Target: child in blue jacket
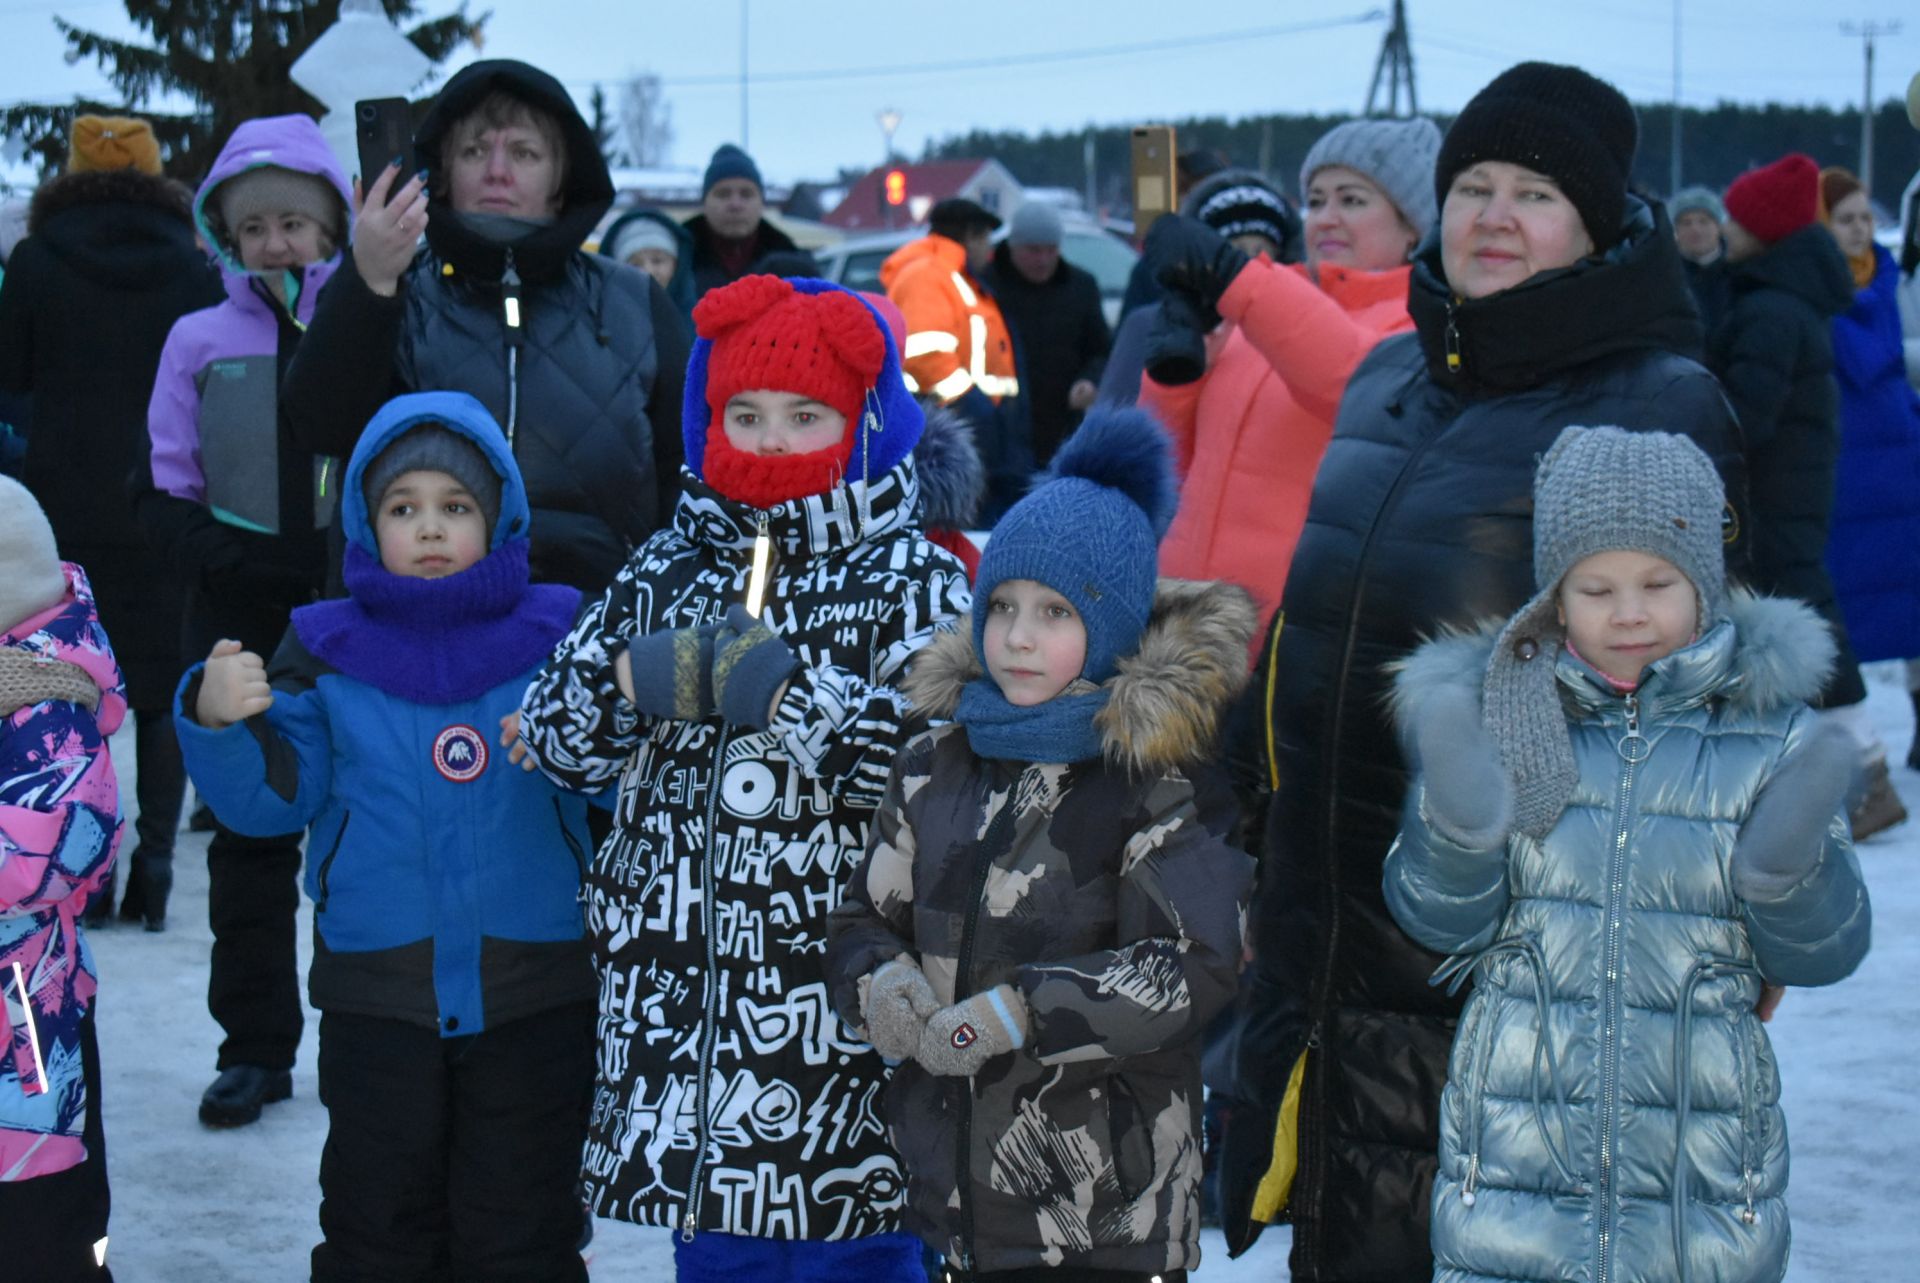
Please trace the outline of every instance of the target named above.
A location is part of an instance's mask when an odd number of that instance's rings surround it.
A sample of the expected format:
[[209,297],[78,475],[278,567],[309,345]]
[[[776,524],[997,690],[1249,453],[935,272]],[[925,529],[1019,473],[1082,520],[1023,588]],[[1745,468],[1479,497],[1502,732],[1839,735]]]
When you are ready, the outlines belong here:
[[583,802],[517,765],[490,743],[513,744],[512,719],[530,676],[570,626],[578,591],[528,582],[528,501],[508,444],[484,407],[461,392],[396,397],[371,420],[348,465],[341,494],[347,598],[299,608],[271,666],[227,640],[184,679],[175,714],[190,774],[221,817],[240,833],[275,834],[310,826],[306,887],[316,906],[310,997],[321,1013],[319,1087],[331,1124],[320,1167],[322,1243],[313,1250],[313,1278],[585,1279],[577,1249],[583,1210],[575,1193],[593,1072],[595,986],[578,895],[587,842]]

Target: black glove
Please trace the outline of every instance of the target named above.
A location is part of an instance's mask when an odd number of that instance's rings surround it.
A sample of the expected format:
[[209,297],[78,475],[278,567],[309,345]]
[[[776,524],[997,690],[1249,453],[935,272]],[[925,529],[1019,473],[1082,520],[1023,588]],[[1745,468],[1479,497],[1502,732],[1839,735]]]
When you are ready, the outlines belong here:
[[1199,220],[1182,215],[1165,215],[1155,222],[1147,237],[1142,253],[1154,267],[1156,280],[1169,291],[1188,296],[1195,308],[1203,333],[1219,324],[1218,301],[1249,261],[1246,254]]
[[1144,343],[1144,369],[1151,378],[1164,386],[1181,386],[1195,382],[1206,373],[1205,331],[1194,304],[1183,294],[1168,292],[1154,307]]

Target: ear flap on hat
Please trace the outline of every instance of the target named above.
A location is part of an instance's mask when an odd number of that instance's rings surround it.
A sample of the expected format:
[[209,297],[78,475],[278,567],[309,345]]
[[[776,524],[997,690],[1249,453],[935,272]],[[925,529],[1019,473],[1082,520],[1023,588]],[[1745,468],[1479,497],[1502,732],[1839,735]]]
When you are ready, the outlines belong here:
[[710,291],[694,306],[693,317],[698,336],[715,341],[731,330],[758,318],[771,308],[791,297],[795,292],[790,282],[767,274],[744,277],[725,288]]

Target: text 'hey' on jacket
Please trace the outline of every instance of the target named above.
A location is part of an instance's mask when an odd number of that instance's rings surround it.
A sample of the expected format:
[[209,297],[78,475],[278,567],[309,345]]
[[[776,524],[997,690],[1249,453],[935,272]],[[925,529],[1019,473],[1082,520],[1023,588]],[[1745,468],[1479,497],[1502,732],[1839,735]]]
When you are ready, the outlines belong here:
[[[614,830],[594,858],[587,885],[588,917],[601,979],[602,1054],[585,1163],[586,1190],[597,1216],[759,1237],[841,1239],[896,1229],[902,1184],[878,1114],[884,1063],[836,1019],[825,994],[825,917],[862,850],[910,712],[897,686],[909,658],[968,607],[963,569],[919,533],[917,468],[911,457],[884,474],[760,511],[721,496],[688,470],[673,524],[652,536],[581,618],[527,693],[521,729],[544,772],[573,787],[619,783]],[[617,692],[612,662],[634,636],[716,622],[746,596],[756,534],[764,532],[774,550],[762,618],[801,661],[766,730],[642,716]]]
[[1445,282],[1436,238],[1418,251],[1408,297],[1417,332],[1383,340],[1354,373],[1344,397],[1242,724],[1252,742],[1235,755],[1272,795],[1252,924],[1254,962],[1242,993],[1235,1098],[1221,1173],[1228,1243],[1242,1251],[1260,1231],[1251,1215],[1255,1190],[1271,1162],[1276,1121],[1293,1066],[1309,1044],[1301,1099],[1291,1272],[1300,1283],[1367,1277],[1422,1280],[1431,1274],[1424,1196],[1436,1160],[1439,1093],[1458,1000],[1425,983],[1438,959],[1409,940],[1389,918],[1380,894],[1380,868],[1400,822],[1406,770],[1386,712],[1387,665],[1443,629],[1510,615],[1533,595],[1532,482],[1538,459],[1568,424],[1605,424],[1686,434],[1716,463],[1733,503],[1729,562],[1740,561],[1744,485],[1737,429],[1716,380],[1685,353],[1697,349],[1700,331],[1665,216],[1630,198],[1626,237],[1608,253],[1478,300],[1458,302]]
[[[667,295],[648,275],[578,248],[613,201],[613,187],[592,132],[559,82],[522,62],[490,60],[469,65],[450,80],[415,140],[433,191],[426,242],[392,299],[375,295],[359,276],[350,254],[331,283],[287,376],[284,403],[292,441],[303,448],[346,457],[363,426],[390,396],[409,390],[463,390],[481,401],[505,430],[533,506],[533,579],[598,592],[671,508],[681,454],[680,407],[691,329]],[[440,148],[453,126],[496,89],[539,107],[558,120],[566,145],[566,172],[558,217],[510,246],[495,243],[470,228],[446,201]]]
[[1013,346],[997,301],[968,273],[965,246],[948,237],[930,233],[895,250],[880,267],[880,279],[889,299],[902,310],[907,332],[902,348],[903,366],[911,391],[948,403],[976,389],[995,401],[1019,394]]
[[[1637,690],[1626,697],[1563,647],[1555,661],[1580,778],[1565,812],[1543,839],[1517,835],[1486,850],[1461,846],[1428,823],[1417,776],[1408,798],[1402,832],[1384,867],[1384,893],[1396,921],[1429,949],[1457,955],[1440,974],[1475,974],[1448,1066],[1432,1205],[1436,1277],[1461,1280],[1779,1280],[1787,1263],[1787,1146],[1774,1053],[1754,1008],[1762,983],[1827,984],[1850,974],[1868,949],[1871,914],[1843,810],[1830,818],[1823,847],[1800,882],[1765,900],[1736,893],[1733,848],[1763,786],[1815,725],[1804,699],[1818,690],[1835,650],[1824,624],[1800,602],[1735,596],[1727,616],[1693,644],[1651,665]],[[1405,663],[1395,700],[1413,702],[1443,687],[1478,695],[1495,634],[1485,631],[1428,642]],[[1643,747],[1625,747],[1631,718]]]
[[[108,883],[123,827],[116,774],[106,742],[127,716],[126,691],[82,569],[65,562],[68,593],[61,602],[0,632],[0,661],[33,660],[25,676],[10,662],[0,667],[0,842],[0,1086],[0,1186],[71,1169],[87,1158],[83,1137],[88,1095],[81,1060],[81,1023],[98,985],[93,958],[79,923],[87,898]],[[48,674],[58,668],[65,691],[54,690]],[[91,710],[79,701],[98,700]]]
[[[1235,815],[1231,791],[1210,758],[1218,713],[1244,681],[1244,646],[1256,627],[1251,600],[1232,586],[1165,580],[1137,656],[1123,661],[1100,721],[1106,755],[1078,763],[993,762],[973,753],[963,727],[952,723],[916,738],[899,758],[867,852],[830,924],[829,971],[835,1009],[858,1024],[860,980],[897,955],[917,959],[942,1004],[1010,982],[1025,995],[1033,1023],[1026,1048],[988,1063],[974,1079],[932,1076],[913,1060],[896,1067],[884,1110],[889,1131],[908,1169],[908,1224],[930,1244],[987,1272],[1052,1265],[1150,1272],[1198,1265],[1201,1088],[1198,1039],[1233,994],[1243,940],[1252,861],[1225,840]],[[966,622],[917,658],[908,690],[929,717],[950,717],[965,685],[982,673]]]
[[1262,255],[1243,268],[1219,301],[1220,314],[1230,324],[1219,337],[1204,377],[1183,387],[1142,379],[1140,402],[1164,422],[1174,443],[1181,484],[1179,509],[1161,545],[1161,571],[1181,578],[1230,580],[1252,592],[1266,621],[1276,611],[1339,404],[1353,371],[1382,338],[1412,326],[1406,310],[1408,268],[1368,273],[1323,265],[1317,285],[1303,265],[1275,265]]
[[[415,1023],[455,1038],[591,997],[594,984],[579,898],[588,847],[584,801],[510,761],[498,744],[501,718],[517,709],[538,657],[519,670],[467,684],[432,702],[395,692],[423,680],[421,672],[353,676],[309,650],[302,615],[340,607],[332,602],[302,609],[268,668],[275,700],[267,712],[215,732],[192,717],[204,665],[196,665],[183,680],[174,718],[189,773],[225,824],[243,834],[267,836],[309,828],[305,886],[315,905],[311,997],[314,1007]],[[479,662],[465,651],[484,636],[465,609],[503,575],[509,599],[528,590],[523,556],[529,506],[503,437],[475,401],[441,393],[413,413],[387,412],[370,423],[346,471],[339,519],[363,552],[378,546],[361,482],[369,464],[391,441],[421,423],[437,424],[472,441],[502,477],[500,508],[489,558],[437,583],[445,617],[405,621],[413,654],[395,653],[394,666],[418,668],[442,657],[447,668]],[[564,607],[535,654],[544,654],[564,628],[575,594],[565,592]]]

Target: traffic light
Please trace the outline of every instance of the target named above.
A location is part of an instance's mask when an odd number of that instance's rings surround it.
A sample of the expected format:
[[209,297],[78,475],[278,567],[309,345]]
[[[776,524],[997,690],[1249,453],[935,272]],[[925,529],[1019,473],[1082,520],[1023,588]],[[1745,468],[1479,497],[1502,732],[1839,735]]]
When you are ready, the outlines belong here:
[[903,170],[894,169],[887,172],[884,179],[884,190],[886,203],[891,206],[901,206],[907,201],[907,178]]

